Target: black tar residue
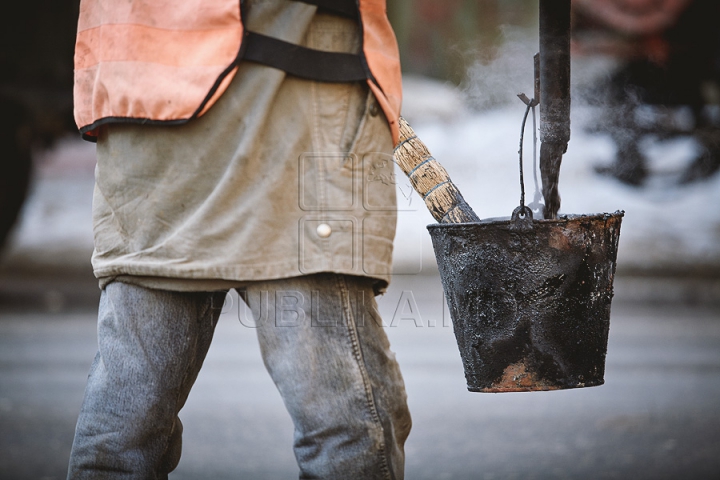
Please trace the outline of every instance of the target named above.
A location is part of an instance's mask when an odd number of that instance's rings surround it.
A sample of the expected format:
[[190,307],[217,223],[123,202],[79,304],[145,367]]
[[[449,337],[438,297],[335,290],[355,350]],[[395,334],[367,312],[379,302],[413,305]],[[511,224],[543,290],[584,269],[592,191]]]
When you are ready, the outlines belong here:
[[[613,284],[622,211],[611,214],[563,216],[555,220],[516,221],[498,220],[458,224],[437,224],[428,226],[432,239],[466,375],[469,391],[516,391],[573,388],[603,384]],[[508,372],[517,370],[517,364],[522,366],[522,378],[508,378]]]

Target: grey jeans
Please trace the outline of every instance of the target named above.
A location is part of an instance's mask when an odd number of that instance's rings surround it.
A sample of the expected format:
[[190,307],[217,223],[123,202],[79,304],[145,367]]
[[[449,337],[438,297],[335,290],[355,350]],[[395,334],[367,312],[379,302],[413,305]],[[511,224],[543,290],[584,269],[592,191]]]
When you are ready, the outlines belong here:
[[[402,377],[381,324],[369,279],[333,274],[316,275],[248,284],[241,294],[254,314],[263,359],[295,424],[294,448],[302,479],[403,479],[404,462],[403,446],[411,425]],[[99,310],[98,333],[99,350],[92,365],[71,451],[68,479],[165,479],[180,460],[182,425],[178,417],[208,351],[226,292],[171,292],[115,282],[103,289]]]

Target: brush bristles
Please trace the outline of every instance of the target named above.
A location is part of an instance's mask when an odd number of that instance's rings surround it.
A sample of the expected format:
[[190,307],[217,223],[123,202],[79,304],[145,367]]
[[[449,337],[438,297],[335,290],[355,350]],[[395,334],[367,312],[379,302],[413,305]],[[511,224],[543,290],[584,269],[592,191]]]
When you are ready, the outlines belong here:
[[433,217],[440,223],[453,223],[480,222],[479,218],[464,200],[460,192],[452,182],[447,172],[437,160],[433,158],[426,145],[420,140],[404,118],[400,117],[399,121],[400,133],[400,140],[394,152],[395,161],[409,178],[413,187],[422,198]]

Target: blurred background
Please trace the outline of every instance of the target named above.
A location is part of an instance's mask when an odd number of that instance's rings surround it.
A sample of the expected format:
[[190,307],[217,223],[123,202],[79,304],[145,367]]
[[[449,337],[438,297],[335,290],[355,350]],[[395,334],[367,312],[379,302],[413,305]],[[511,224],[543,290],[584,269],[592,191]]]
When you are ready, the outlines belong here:
[[[467,393],[426,226],[434,221],[398,171],[397,184],[401,202],[393,284],[379,303],[405,376],[416,426],[407,445],[409,479],[610,478],[715,478],[720,468],[720,240],[720,40],[720,3],[713,0],[573,0],[572,63],[572,135],[560,174],[561,213],[626,212],[621,234],[605,386],[571,391],[492,395]],[[30,0],[6,5],[0,20],[0,293],[0,479],[63,478],[88,367],[95,351],[94,318],[99,292],[90,267],[94,145],[81,141],[72,121],[72,59],[78,0]],[[480,218],[508,216],[519,201],[517,151],[524,106],[515,95],[533,93],[533,56],[538,50],[538,0],[388,0],[388,11],[400,44],[404,73],[403,115],[446,168]],[[212,350],[182,417],[186,426],[185,457],[171,478],[294,478],[291,423],[261,363],[252,329],[240,324],[238,298],[230,295]],[[533,199],[532,144],[528,127],[525,146],[526,190]]]

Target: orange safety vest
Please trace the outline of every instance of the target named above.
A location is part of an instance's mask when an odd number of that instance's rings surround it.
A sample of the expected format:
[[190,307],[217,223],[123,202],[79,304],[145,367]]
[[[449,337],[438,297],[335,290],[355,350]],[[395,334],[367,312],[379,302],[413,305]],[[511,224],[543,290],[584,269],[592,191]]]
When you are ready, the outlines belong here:
[[[182,124],[205,113],[226,90],[236,72],[245,34],[241,17],[241,0],[130,0],[81,0],[75,56],[74,107],[75,120],[84,138],[94,140],[101,125],[114,122],[153,124]],[[369,72],[368,84],[388,119],[394,142],[399,138],[398,119],[401,105],[402,91],[399,55],[396,39],[387,17],[385,0],[357,0],[363,33],[362,49]]]

